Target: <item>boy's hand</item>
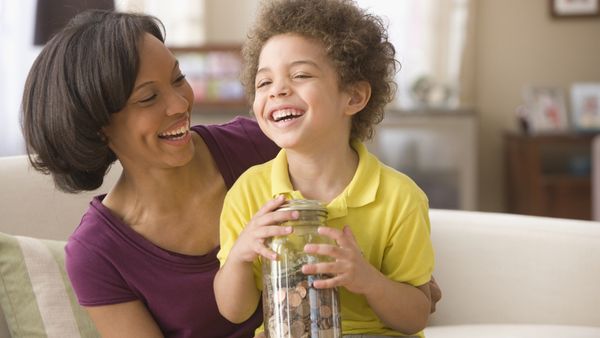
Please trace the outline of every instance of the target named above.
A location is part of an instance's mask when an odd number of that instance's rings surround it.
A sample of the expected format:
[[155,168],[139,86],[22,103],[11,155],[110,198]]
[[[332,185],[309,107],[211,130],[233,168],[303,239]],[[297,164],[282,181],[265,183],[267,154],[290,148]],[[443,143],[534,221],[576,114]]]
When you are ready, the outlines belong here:
[[264,244],[265,239],[270,237],[287,235],[293,231],[289,226],[285,227],[278,225],[285,221],[296,219],[299,215],[297,211],[274,211],[278,208],[285,202],[285,196],[280,196],[267,202],[254,216],[240,234],[231,250],[228,260],[233,260],[239,262],[253,262],[259,255],[269,259],[277,259],[276,253],[266,247]]
[[319,228],[319,234],[329,237],[336,241],[339,246],[323,244],[307,244],[303,250],[307,253],[321,255],[332,257],[335,261],[312,264],[303,265],[302,272],[306,274],[323,274],[332,275],[332,278],[315,281],[313,285],[316,288],[329,288],[339,286],[345,287],[348,291],[359,294],[364,294],[368,289],[370,285],[369,278],[379,272],[364,258],[352,232],[348,226],[345,226],[343,231],[334,228],[324,227]]

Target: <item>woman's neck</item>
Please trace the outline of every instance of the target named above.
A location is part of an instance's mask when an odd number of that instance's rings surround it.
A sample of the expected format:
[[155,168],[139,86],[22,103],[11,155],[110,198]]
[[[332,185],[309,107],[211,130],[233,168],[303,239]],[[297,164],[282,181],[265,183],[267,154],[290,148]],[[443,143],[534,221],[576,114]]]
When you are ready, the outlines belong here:
[[[218,219],[226,189],[223,179],[211,154],[199,135],[195,141],[195,155],[189,163],[181,167],[169,169],[128,168],[125,164],[123,173],[115,186],[102,202],[125,223],[154,243],[164,248],[183,253],[195,253],[196,248],[212,249],[218,242]],[[208,243],[200,243],[193,238],[202,238]],[[214,228],[199,225],[214,223]],[[207,251],[200,249],[201,253]]]

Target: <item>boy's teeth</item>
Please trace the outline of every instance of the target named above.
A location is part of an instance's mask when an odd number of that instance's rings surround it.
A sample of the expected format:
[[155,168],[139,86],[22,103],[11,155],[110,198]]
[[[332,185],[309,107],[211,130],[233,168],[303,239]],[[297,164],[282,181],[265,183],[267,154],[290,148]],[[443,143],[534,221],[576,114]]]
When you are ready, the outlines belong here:
[[285,110],[280,110],[273,113],[273,119],[276,121],[280,121],[287,118],[294,117],[302,115],[302,112],[292,109],[283,109]]

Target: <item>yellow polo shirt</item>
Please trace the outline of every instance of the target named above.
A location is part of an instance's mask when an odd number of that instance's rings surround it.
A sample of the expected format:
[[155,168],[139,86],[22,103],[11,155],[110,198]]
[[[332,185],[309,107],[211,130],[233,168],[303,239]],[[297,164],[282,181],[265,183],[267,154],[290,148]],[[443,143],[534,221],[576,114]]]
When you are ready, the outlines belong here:
[[[434,255],[430,237],[430,228],[427,197],[413,181],[405,175],[383,164],[358,141],[353,141],[352,146],[359,155],[359,162],[357,170],[349,185],[327,205],[328,214],[327,225],[339,229],[346,225],[350,227],[362,251],[371,264],[392,280],[418,286],[425,284],[430,280],[434,264]],[[241,231],[257,211],[269,200],[282,193],[289,199],[304,199],[301,193],[293,188],[289,178],[286,151],[282,149],[275,159],[247,170],[235,183],[226,195],[220,221],[220,241],[221,247],[218,257],[222,265]],[[341,317],[344,334],[361,334],[392,335],[401,336],[401,334],[386,327],[372,310],[363,296],[349,292],[344,288],[340,288]],[[257,285],[262,291],[261,262],[257,259],[254,264],[254,271]]]

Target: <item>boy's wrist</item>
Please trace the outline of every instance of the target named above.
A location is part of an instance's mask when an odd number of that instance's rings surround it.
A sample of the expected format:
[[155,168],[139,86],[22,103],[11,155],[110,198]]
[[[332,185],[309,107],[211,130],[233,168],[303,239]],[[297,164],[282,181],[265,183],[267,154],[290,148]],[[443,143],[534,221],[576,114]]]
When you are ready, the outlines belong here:
[[364,296],[368,299],[380,297],[380,293],[384,288],[381,287],[381,283],[386,281],[387,277],[384,275],[377,269],[369,264],[370,268],[369,272],[365,274],[365,279],[363,283],[364,287],[363,290],[359,291],[358,293]]

